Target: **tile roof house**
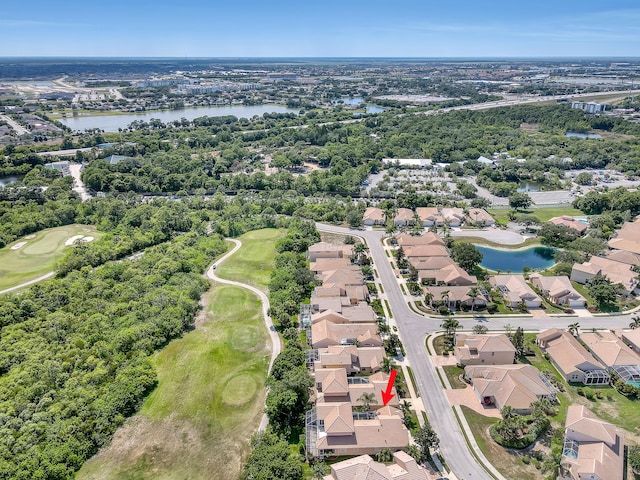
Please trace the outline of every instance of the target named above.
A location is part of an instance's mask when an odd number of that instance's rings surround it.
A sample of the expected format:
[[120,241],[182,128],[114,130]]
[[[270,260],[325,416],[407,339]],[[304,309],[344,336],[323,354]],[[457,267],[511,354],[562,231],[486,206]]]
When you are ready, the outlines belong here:
[[353,344],[357,341],[360,346],[383,346],[382,340],[378,334],[378,328],[376,324],[364,324],[334,323],[329,320],[322,320],[311,325],[311,344],[312,348],[325,348],[332,345],[336,345]]
[[619,333],[622,340],[632,349],[636,352],[640,354],[640,329],[634,329],[630,330],[626,330]]
[[554,217],[549,220],[549,222],[554,224],[563,226],[574,229],[580,233],[583,233],[588,227],[588,222],[582,222],[577,220],[573,217],[569,216],[560,216],[558,217]]
[[414,214],[412,210],[405,208],[398,208],[394,220],[395,225],[399,226],[403,226],[412,225],[415,223]]
[[592,256],[589,261],[580,264],[574,263],[571,274],[571,280],[583,284],[594,277],[599,274],[603,275],[609,279],[612,283],[621,285],[625,293],[630,294],[638,287],[638,274],[632,270],[632,265],[612,260],[604,257]]
[[448,265],[439,270],[422,270],[418,272],[420,280],[424,283],[434,283],[437,285],[457,285],[466,286],[475,285],[477,282],[477,277],[470,275],[456,264],[452,264]]
[[345,370],[347,374],[368,373],[374,373],[380,370],[385,354],[383,347],[358,347],[354,345],[338,345],[317,350],[318,358],[314,363],[315,370],[322,369],[341,368]]
[[633,253],[640,254],[640,218],[632,222],[626,222],[623,226],[608,243],[611,249],[615,249],[628,251]]
[[416,212],[422,223],[423,227],[430,227],[434,225],[439,226],[444,225],[444,218],[441,213],[437,207],[417,207]]
[[508,365],[513,364],[515,358],[516,350],[512,343],[507,336],[503,334],[495,335],[480,335],[459,333],[454,336],[454,354],[458,363],[462,365]]
[[408,234],[404,232],[396,235],[396,240],[398,244],[405,248],[409,246],[426,245],[444,245],[444,240],[440,236],[435,233],[431,232],[424,233],[423,235],[417,236]]
[[637,354],[612,332],[608,331],[598,331],[591,333],[585,332],[580,334],[580,338],[587,346],[593,355],[607,367],[618,366],[633,365],[640,366],[640,356]]
[[640,265],[640,254],[627,251],[623,250],[610,250],[605,256],[607,259],[631,265]]
[[384,212],[382,209],[374,207],[368,207],[365,211],[363,217],[363,224],[366,226],[381,225],[385,225],[386,221],[386,217]]
[[520,302],[524,302],[527,308],[536,308],[540,306],[542,302],[540,298],[526,282],[523,275],[509,274],[503,275],[494,275],[489,278],[489,283],[494,287],[501,291],[505,299],[505,303],[511,307],[517,307]]
[[495,365],[491,366],[471,365],[465,367],[465,376],[472,384],[475,392],[483,405],[495,405],[499,410],[506,406],[512,407],[517,413],[525,415],[531,413],[531,404],[536,401],[545,398],[555,402],[556,391],[548,381],[544,381],[536,368],[530,365]]
[[352,270],[339,269],[335,270],[325,271],[320,274],[319,278],[322,282],[324,286],[333,286],[337,285],[342,286],[360,286],[364,284],[364,277],[360,271]]
[[537,334],[537,344],[550,356],[550,361],[567,382],[581,383],[587,385],[603,385],[609,383],[610,377],[602,364],[597,360],[567,331],[553,328]]
[[456,263],[450,257],[446,256],[439,256],[437,257],[412,257],[408,258],[409,263],[419,272],[419,276],[421,270],[439,270],[450,265],[454,265]]
[[586,299],[573,287],[568,277],[564,276],[544,276],[538,273],[535,273],[530,276],[531,283],[541,291],[543,295],[553,303],[570,307],[584,307],[586,303]]
[[345,244],[341,245],[336,245],[326,242],[319,242],[310,246],[307,251],[307,259],[312,262],[319,258],[351,258],[353,255],[354,246]]
[[314,261],[310,261],[310,270],[315,273],[320,273],[328,271],[341,270],[356,271],[356,272],[360,271],[360,266],[352,264],[349,258],[318,258]]
[[467,215],[467,221],[472,224],[478,225],[491,226],[496,224],[495,220],[486,210],[478,208],[469,208]]
[[452,227],[457,227],[461,226],[465,219],[465,214],[463,209],[458,207],[444,207],[440,210],[446,224]]
[[434,244],[428,245],[415,245],[411,246],[403,247],[403,249],[407,258],[416,257],[434,257],[439,256],[448,257],[449,253],[444,245]]
[[393,464],[387,465],[375,461],[368,455],[364,455],[335,463],[331,465],[331,474],[324,477],[324,480],[431,480],[425,469],[421,466],[409,455],[403,451],[398,451],[393,454]]
[[599,480],[620,479],[624,478],[624,432],[613,425],[597,418],[590,410],[581,405],[569,405],[567,412],[567,416],[561,463],[561,474],[560,478],[574,480]]

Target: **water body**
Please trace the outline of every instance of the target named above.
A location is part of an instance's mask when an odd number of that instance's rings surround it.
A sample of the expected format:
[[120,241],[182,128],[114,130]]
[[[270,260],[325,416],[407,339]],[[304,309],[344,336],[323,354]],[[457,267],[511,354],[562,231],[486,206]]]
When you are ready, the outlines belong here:
[[12,184],[18,181],[22,180],[23,176],[21,175],[14,175],[12,176],[8,176],[0,177],[0,187],[4,187],[7,185]]
[[564,135],[567,137],[585,138],[594,139],[603,138],[598,134],[588,133],[568,132]]
[[228,106],[197,107],[174,110],[135,113],[118,115],[96,115],[60,118],[59,121],[73,130],[100,129],[106,132],[117,132],[119,128],[123,129],[133,122],[142,120],[147,122],[153,119],[157,119],[165,123],[182,119],[192,120],[199,117],[208,116],[212,117],[233,115],[239,118],[251,118],[256,115],[261,116],[266,113],[299,113],[299,110],[275,105],[259,105],[253,106],[234,105]]
[[385,111],[385,109],[374,105],[364,104],[364,99],[360,97],[354,97],[350,98],[342,98],[341,100],[343,105],[349,105],[362,106],[365,108],[365,112],[354,112],[354,114],[358,115],[363,113],[370,114],[380,113]]
[[542,187],[542,185],[538,183],[529,181],[522,181],[518,186],[517,191],[520,192],[537,192],[541,191]]
[[522,273],[524,267],[541,270],[549,268],[555,264],[554,255],[556,249],[544,247],[534,247],[522,250],[511,251],[494,249],[489,247],[477,246],[477,248],[483,255],[483,259],[480,266],[495,271],[499,270],[503,272],[509,271],[513,273]]

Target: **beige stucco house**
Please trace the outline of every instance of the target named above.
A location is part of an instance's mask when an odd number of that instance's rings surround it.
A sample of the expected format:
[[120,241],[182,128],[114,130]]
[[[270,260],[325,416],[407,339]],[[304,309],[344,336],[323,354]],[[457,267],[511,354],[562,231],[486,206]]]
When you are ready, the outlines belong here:
[[494,335],[478,335],[462,333],[457,333],[454,338],[454,354],[459,364],[464,365],[506,365],[513,364],[515,357],[516,349],[506,335],[502,334]]

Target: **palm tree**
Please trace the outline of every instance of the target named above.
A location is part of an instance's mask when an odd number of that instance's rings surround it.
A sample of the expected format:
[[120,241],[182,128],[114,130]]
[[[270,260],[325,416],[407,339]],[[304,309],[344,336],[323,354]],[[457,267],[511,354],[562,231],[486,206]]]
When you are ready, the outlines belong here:
[[[441,293],[441,299],[444,305],[445,303],[446,305],[448,308],[450,291],[448,290],[446,290]],[[445,298],[446,298],[446,302],[445,302]]]
[[429,291],[427,290],[425,293],[425,298],[424,296],[425,302],[426,303],[428,303],[432,308],[433,294]]
[[403,400],[399,405],[399,409],[402,411],[405,416],[410,414],[410,410],[411,404],[409,401],[405,400]]
[[580,326],[581,325],[577,322],[573,323],[568,325],[568,329],[569,333],[575,337],[578,333]]
[[375,397],[375,393],[371,392],[371,393],[364,392],[358,399],[362,404],[362,406],[365,411],[368,411],[371,404],[376,404],[378,403]]
[[553,453],[546,456],[542,464],[542,469],[544,473],[549,473],[549,478],[554,480],[558,478],[561,468],[562,454],[559,452]]
[[634,316],[636,317],[632,317],[632,320],[630,324],[629,323],[629,328],[634,329],[639,328],[640,326],[640,317],[638,316]]
[[385,373],[390,373],[391,369],[393,368],[394,364],[393,360],[388,357],[384,357],[382,361],[381,370]]
[[471,305],[471,309],[472,313],[474,311],[475,303],[476,298],[479,296],[480,292],[478,286],[474,286],[469,289],[468,294],[470,298],[471,296],[472,301]]
[[517,414],[514,409],[513,407],[506,405],[508,406],[505,406],[500,410],[503,420],[507,420],[512,418],[516,416]]

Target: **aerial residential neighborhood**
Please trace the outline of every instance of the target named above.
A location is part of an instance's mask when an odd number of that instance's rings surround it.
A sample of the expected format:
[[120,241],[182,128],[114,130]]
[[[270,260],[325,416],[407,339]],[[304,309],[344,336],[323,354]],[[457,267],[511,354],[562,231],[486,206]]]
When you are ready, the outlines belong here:
[[6,4],[0,23],[0,480],[640,480],[640,6],[629,0],[566,2],[426,2],[422,1],[272,2],[96,2],[38,0]]

